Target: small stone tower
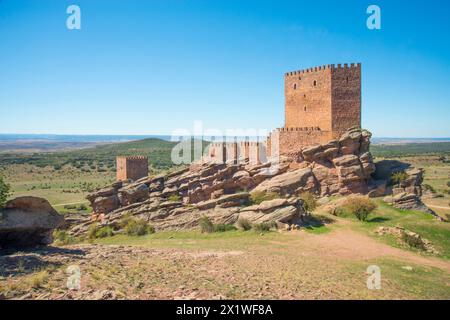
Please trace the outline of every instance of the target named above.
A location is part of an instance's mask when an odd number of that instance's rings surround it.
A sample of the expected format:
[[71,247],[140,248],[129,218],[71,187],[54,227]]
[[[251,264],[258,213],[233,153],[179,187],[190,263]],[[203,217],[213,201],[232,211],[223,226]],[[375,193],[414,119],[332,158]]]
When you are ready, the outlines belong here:
[[135,181],[141,178],[148,176],[148,157],[144,156],[118,156],[116,159],[116,163],[117,181],[122,181],[131,180]]

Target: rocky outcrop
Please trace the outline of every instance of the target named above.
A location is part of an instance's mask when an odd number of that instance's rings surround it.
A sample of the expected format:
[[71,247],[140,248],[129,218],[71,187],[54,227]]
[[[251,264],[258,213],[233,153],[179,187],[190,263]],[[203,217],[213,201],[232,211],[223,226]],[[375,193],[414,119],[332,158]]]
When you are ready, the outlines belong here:
[[[344,134],[337,140],[330,141],[326,144],[306,147],[298,152],[259,164],[252,164],[247,160],[225,163],[197,162],[189,167],[164,175],[143,178],[133,183],[117,183],[87,196],[94,210],[94,220],[103,224],[118,226],[121,218],[125,215],[138,217],[151,223],[158,229],[194,228],[201,217],[206,216],[219,223],[235,223],[240,217],[255,223],[264,222],[272,222],[284,227],[300,223],[305,214],[298,196],[304,192],[310,192],[319,197],[354,194],[354,193],[367,194],[372,197],[383,196],[388,192],[386,180],[371,178],[376,168],[369,150],[371,133],[354,127]],[[420,191],[421,170],[411,171],[407,182],[402,186],[405,191],[414,190]],[[272,198],[279,198],[268,202],[264,202],[257,206],[252,205],[252,198],[270,193]],[[72,229],[72,234],[82,234],[92,222],[87,220]]]
[[429,208],[423,203],[418,195],[411,193],[402,192],[397,194],[393,195],[386,196],[383,200],[387,203],[392,205],[393,207],[404,210],[413,210],[420,211],[431,214],[437,218],[437,219],[442,220],[442,218],[437,215],[434,211]]
[[432,254],[439,254],[439,252],[437,251],[429,240],[422,238],[422,236],[417,233],[413,232],[402,227],[397,226],[395,227],[380,227],[376,230],[376,234],[383,236],[387,234],[393,235],[404,244],[410,247],[425,251]]
[[267,201],[264,201],[260,204],[240,209],[238,219],[244,219],[252,223],[266,223],[275,222],[278,228],[289,229],[291,225],[301,225],[307,214],[303,207],[302,201],[296,198],[287,199],[281,198]]
[[16,247],[42,245],[50,244],[53,240],[52,235],[54,229],[64,225],[64,218],[54,210],[47,200],[42,198],[26,196],[13,199],[6,203],[5,208],[0,211],[0,247]]

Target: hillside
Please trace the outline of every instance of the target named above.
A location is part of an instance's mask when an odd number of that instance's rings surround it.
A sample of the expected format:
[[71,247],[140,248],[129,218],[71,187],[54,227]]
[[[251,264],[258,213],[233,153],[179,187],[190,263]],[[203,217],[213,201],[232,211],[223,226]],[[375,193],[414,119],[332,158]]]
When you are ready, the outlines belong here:
[[420,155],[425,154],[429,154],[450,155],[450,142],[433,142],[429,143],[417,143],[395,144],[389,144],[391,145],[383,144],[371,145],[371,150],[372,154],[376,157],[398,157]]
[[[18,153],[4,154],[0,154],[0,160],[1,166],[5,166],[15,164],[25,164],[34,165],[40,167],[51,166],[59,170],[62,166],[69,164],[79,169],[85,166],[100,168],[100,170],[109,168],[110,169],[115,167],[115,157],[118,155],[148,155],[150,166],[158,170],[170,168],[172,166],[171,155],[171,150],[178,143],[155,138],[149,138],[141,140],[101,145],[83,149],[59,152],[44,152],[28,154]],[[206,141],[203,146],[207,146]]]

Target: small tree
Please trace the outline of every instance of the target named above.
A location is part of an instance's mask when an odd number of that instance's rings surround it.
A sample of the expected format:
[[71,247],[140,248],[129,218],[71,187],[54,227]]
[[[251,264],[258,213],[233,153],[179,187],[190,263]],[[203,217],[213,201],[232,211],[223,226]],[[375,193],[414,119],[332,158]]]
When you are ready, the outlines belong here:
[[358,220],[362,221],[366,221],[368,216],[371,212],[377,208],[377,205],[371,200],[363,196],[352,196],[347,199],[344,203],[344,207],[351,213],[355,215]]
[[214,225],[210,219],[208,217],[204,216],[205,217],[200,218],[199,223],[200,229],[202,233],[210,233],[214,232]]
[[403,171],[398,171],[400,172],[396,172],[391,175],[391,180],[393,184],[397,184],[398,186],[409,177],[407,173]]
[[0,208],[2,208],[5,204],[7,200],[10,195],[10,186],[6,183],[4,181],[2,176],[0,176]]

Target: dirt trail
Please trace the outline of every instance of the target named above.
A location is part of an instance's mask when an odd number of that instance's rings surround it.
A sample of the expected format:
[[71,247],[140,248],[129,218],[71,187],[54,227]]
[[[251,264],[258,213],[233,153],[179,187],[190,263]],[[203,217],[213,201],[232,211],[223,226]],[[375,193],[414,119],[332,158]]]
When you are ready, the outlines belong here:
[[422,265],[434,267],[450,272],[450,263],[434,257],[422,256],[416,253],[389,246],[366,235],[345,228],[332,231],[331,233],[317,235],[305,233],[305,239],[307,242],[307,247],[313,250],[317,254],[338,259],[365,260],[383,257],[387,257]]

